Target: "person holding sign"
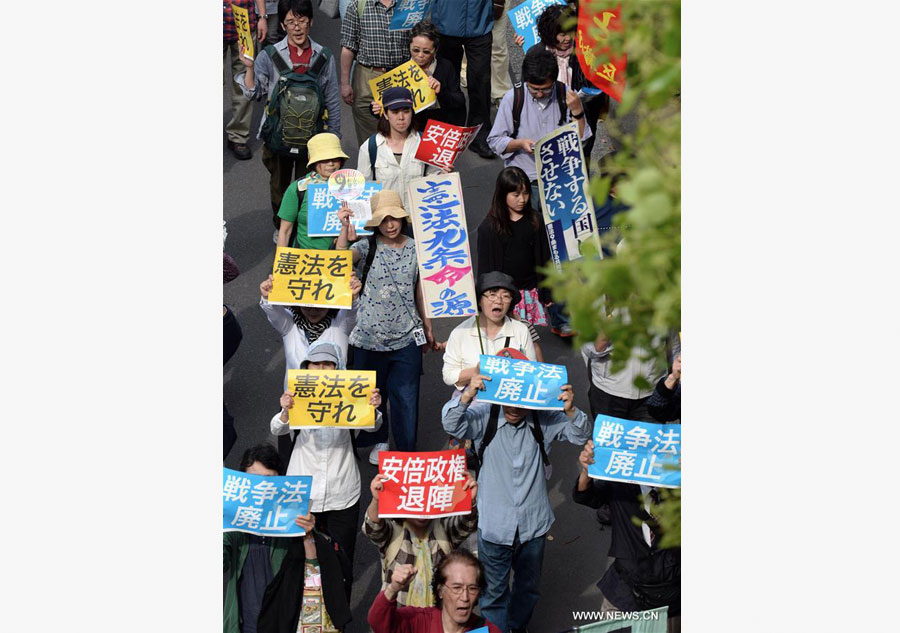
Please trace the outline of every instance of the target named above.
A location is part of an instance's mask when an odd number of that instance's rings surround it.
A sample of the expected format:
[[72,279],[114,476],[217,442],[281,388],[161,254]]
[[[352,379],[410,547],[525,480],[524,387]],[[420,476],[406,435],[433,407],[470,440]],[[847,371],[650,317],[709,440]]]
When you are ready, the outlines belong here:
[[248,145],[252,115],[252,103],[243,93],[235,78],[243,72],[244,66],[240,60],[239,29],[231,6],[235,6],[244,11],[243,16],[249,16],[248,24],[244,24],[251,35],[255,30],[260,43],[267,37],[267,22],[263,19],[258,19],[258,16],[264,16],[266,4],[261,0],[224,0],[223,5],[223,60],[230,56],[229,76],[232,82],[231,112],[233,116],[226,126],[226,132],[229,148],[238,160],[249,160],[253,155]]
[[[308,37],[313,19],[313,10],[310,0],[280,0],[278,6],[279,21],[287,34],[281,41],[260,51],[254,60],[242,55],[241,61],[247,70],[234,78],[248,99],[255,100],[267,99],[267,108],[261,119],[258,139],[266,138],[262,160],[270,175],[270,197],[275,228],[280,229],[279,211],[284,193],[291,182],[301,177],[308,165],[308,139],[327,125],[327,130],[341,137],[341,110],[335,61],[330,50]],[[284,145],[286,137],[293,137],[298,146],[289,148]],[[289,125],[290,134],[275,134],[278,129],[285,131],[284,125]],[[283,117],[292,112],[289,122]],[[276,113],[280,119],[274,126]]]
[[[494,405],[470,406],[478,392],[484,389],[485,376],[474,374],[459,399],[452,399],[442,407],[442,424],[445,431],[457,439],[470,439],[475,444],[480,461],[478,509],[479,513],[478,552],[487,572],[488,585],[480,601],[481,613],[504,631],[520,631],[526,628],[540,594],[540,581],[546,535],[554,520],[546,484],[545,470],[549,465],[547,454],[553,441],[566,441],[581,446],[592,436],[592,424],[586,415],[574,406],[572,385],[564,385],[557,399],[564,403],[563,411],[543,410],[527,412],[525,408]],[[511,591],[509,585],[511,569],[515,572]]]
[[[620,611],[638,611],[668,606],[668,631],[680,631],[680,548],[670,548],[662,550],[657,547],[659,526],[640,499],[643,491],[647,489],[649,497],[654,498],[656,490],[635,484],[609,481],[592,478],[588,475],[588,467],[594,463],[594,440],[590,439],[579,456],[580,472],[572,495],[576,503],[596,509],[608,505],[610,509],[611,539],[608,555],[614,558],[598,584],[603,596],[601,612]],[[642,521],[641,525],[634,525],[633,516]]]
[[[370,484],[372,499],[364,516],[362,531],[379,550],[383,577],[382,591],[388,588],[394,571],[399,566],[408,564],[416,567],[417,573],[412,583],[398,592],[397,603],[402,606],[427,607],[436,605],[431,587],[432,572],[450,551],[460,546],[477,527],[477,511],[474,506],[471,514],[450,516],[434,519],[408,518],[380,518],[378,514],[379,494],[387,477],[377,473]],[[463,489],[471,491],[473,503],[477,498],[477,483],[469,473]]]
[[[354,265],[363,260],[360,301],[356,325],[350,334],[350,341],[354,349],[354,369],[376,370],[378,388],[387,394],[390,404],[390,416],[385,415],[386,422],[377,432],[360,435],[360,445],[376,442],[368,461],[376,465],[379,451],[388,449],[389,427],[393,432],[396,449],[400,451],[416,451],[419,389],[422,361],[422,346],[439,352],[444,346],[435,342],[430,318],[426,318],[418,275],[417,256],[414,240],[402,233],[409,217],[398,194],[391,190],[383,190],[374,194],[370,200],[372,216],[365,226],[375,232],[367,239],[356,242],[352,248]],[[348,249],[349,210],[345,207],[340,214],[342,227],[335,246],[339,249]]]
[[543,218],[531,203],[531,183],[523,170],[515,166],[504,168],[498,176],[491,206],[485,219],[477,229],[478,272],[482,274],[492,271],[500,271],[512,277],[522,297],[512,308],[512,313],[533,325],[547,326],[547,318],[544,306],[553,302],[549,288],[538,288],[544,277],[537,268],[545,266],[550,259],[550,249]]
[[[348,347],[348,337],[356,322],[357,306],[350,309],[331,309],[319,307],[273,305],[267,301],[273,285],[273,276],[269,275],[267,279],[260,284],[260,305],[273,328],[282,336],[286,363],[286,370],[283,389],[287,390],[287,370],[299,369],[311,345],[317,341],[326,341],[334,343],[340,348],[342,355],[346,358]],[[362,287],[358,279],[352,276],[350,286],[355,304]]]
[[408,587],[419,572],[417,568],[409,564],[399,565],[394,571],[387,587],[379,593],[368,613],[368,621],[373,633],[461,633],[487,630],[488,633],[504,633],[495,624],[474,613],[475,602],[486,586],[484,565],[472,553],[464,549],[455,549],[436,566],[431,584],[434,592],[435,606],[424,608],[397,606],[397,596]]
[[476,287],[480,313],[465,320],[452,330],[448,339],[443,359],[442,376],[446,385],[455,385],[458,390],[464,389],[474,375],[478,373],[479,354],[492,355],[507,347],[518,350],[529,360],[537,360],[535,348],[528,327],[520,321],[512,319],[509,315],[513,306],[519,303],[521,296],[509,275],[495,271],[479,276]]
[[[329,249],[335,241],[330,237],[311,237],[307,235],[308,200],[305,194],[309,185],[313,183],[326,183],[330,175],[341,168],[348,157],[341,148],[340,140],[335,134],[325,132],[311,137],[307,145],[309,156],[307,167],[312,169],[304,178],[291,182],[284,193],[278,213],[280,224],[276,244],[281,247],[286,246],[307,249]],[[290,244],[292,232],[295,236]]]
[[[343,548],[352,564],[354,558],[361,486],[360,475],[351,441],[352,430],[340,428],[313,428],[293,431],[293,446],[287,471],[288,475],[312,475],[313,483],[310,492],[310,508],[320,527]],[[347,369],[340,347],[328,341],[318,341],[310,346],[308,356],[300,365],[300,369],[323,370]],[[280,437],[289,433],[288,411],[294,406],[294,394],[287,390],[280,398],[281,411],[270,420],[270,432]],[[369,398],[369,404],[376,408],[381,407],[381,395],[376,387]],[[376,410],[375,431],[382,425],[382,414]]]
[[[267,587],[279,572],[293,538],[260,536],[239,531],[223,532],[223,559],[226,578],[223,619],[225,633],[257,632],[257,621],[263,606],[263,597]],[[246,450],[240,462],[239,471],[270,477],[280,475],[284,467],[275,448],[269,444],[260,444]],[[311,534],[315,521],[311,514],[295,518],[296,524]]]
[[[410,58],[428,75],[428,84],[437,95],[437,103],[432,106],[413,115],[414,128],[422,134],[429,119],[461,126],[465,125],[466,111],[465,96],[460,88],[459,77],[448,60],[436,56],[440,43],[440,35],[431,20],[423,20],[411,28]],[[381,103],[373,101],[371,107],[374,115],[380,115],[382,111]]]
[[[408,60],[410,31],[390,31],[389,26],[398,0],[353,0],[352,5],[343,17],[341,27],[341,49],[340,96],[352,109],[357,139],[360,143],[376,132],[377,119],[372,115],[371,104],[373,97],[369,82]],[[356,61],[351,86],[351,70],[354,60]]]
[[384,110],[377,123],[377,132],[360,145],[357,167],[368,179],[380,182],[384,190],[393,190],[399,194],[404,208],[408,207],[408,182],[421,176],[442,173],[441,169],[423,162],[415,158],[421,137],[413,125],[413,99],[409,89],[393,86],[384,91],[383,98]]

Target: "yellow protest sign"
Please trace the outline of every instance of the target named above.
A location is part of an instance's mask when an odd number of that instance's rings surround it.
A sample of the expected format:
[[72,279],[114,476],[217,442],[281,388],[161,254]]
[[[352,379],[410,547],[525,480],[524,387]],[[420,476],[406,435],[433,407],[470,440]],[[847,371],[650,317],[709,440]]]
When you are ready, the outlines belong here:
[[348,309],[352,307],[352,294],[350,288],[352,268],[352,254],[350,250],[325,250],[278,247],[273,266],[273,286],[268,298],[269,303],[279,305],[294,305]]
[[250,59],[254,59],[254,50],[253,39],[251,34],[249,10],[246,8],[237,6],[232,4],[232,12],[239,41],[243,47],[245,56]]
[[392,86],[398,86],[408,88],[412,94],[414,105],[414,112],[420,111],[436,102],[436,95],[433,90],[428,84],[428,76],[415,61],[411,60],[368,82],[375,101],[381,102],[383,93],[386,89]]
[[352,428],[373,428],[375,421],[375,410],[368,401],[376,384],[376,372],[357,370],[288,370],[288,391],[293,394],[294,403],[289,412],[289,428],[312,428],[329,427]]

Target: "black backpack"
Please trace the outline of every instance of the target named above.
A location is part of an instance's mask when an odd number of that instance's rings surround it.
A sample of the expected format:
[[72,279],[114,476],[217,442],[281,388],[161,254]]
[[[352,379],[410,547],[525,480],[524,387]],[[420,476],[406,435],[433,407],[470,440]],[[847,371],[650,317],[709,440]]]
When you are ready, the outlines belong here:
[[[514,97],[512,113],[513,119],[513,129],[511,137],[517,139],[521,120],[521,116],[524,105],[525,93],[525,88],[522,82],[514,84],[513,92]],[[565,99],[566,95],[566,89],[565,84],[555,80],[554,85],[554,91],[560,111],[560,118],[557,125],[561,126],[565,124],[566,114],[568,110]]]
[[262,141],[269,150],[277,154],[291,156],[298,156],[305,152],[308,140],[314,135],[323,131],[327,115],[322,91],[319,81],[319,75],[332,57],[331,51],[324,46],[313,58],[306,73],[296,73],[284,60],[272,44],[264,49],[279,72],[278,83],[266,106],[264,114],[265,120],[261,132]]

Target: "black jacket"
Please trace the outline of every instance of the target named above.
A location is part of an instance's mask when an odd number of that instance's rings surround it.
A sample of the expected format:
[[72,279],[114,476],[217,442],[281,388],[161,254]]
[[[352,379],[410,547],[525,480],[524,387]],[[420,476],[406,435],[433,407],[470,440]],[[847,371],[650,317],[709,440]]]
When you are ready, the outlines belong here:
[[658,422],[672,422],[681,418],[680,404],[681,394],[681,382],[679,381],[673,390],[668,389],[665,383],[667,376],[663,376],[658,382],[653,393],[652,393],[647,402],[647,408],[650,415]]
[[465,98],[460,86],[460,79],[450,62],[443,58],[436,58],[437,62],[433,76],[441,85],[437,98],[440,109],[428,108],[414,115],[414,124],[419,132],[423,131],[428,119],[444,122],[459,126],[464,126],[466,122],[466,107]]
[[[477,246],[476,250],[477,256],[476,262],[477,276],[494,271],[500,271],[515,277],[511,272],[503,269],[505,250],[507,240],[492,229],[489,219],[485,218],[479,226],[476,234]],[[537,266],[546,266],[550,259],[550,248],[546,230],[543,221],[540,219],[533,246],[533,252],[534,260]],[[550,289],[539,287],[545,276],[536,271],[536,282],[539,297],[542,302],[552,301]]]
[[648,546],[643,536],[642,528],[632,522],[632,516],[648,523],[653,531],[659,529],[646,512],[639,499],[641,492],[639,485],[591,479],[589,488],[578,492],[576,481],[572,499],[577,503],[594,508],[609,503],[612,532],[609,555],[616,559],[607,569],[598,586],[606,598],[619,609],[624,611],[645,610],[665,605],[669,607],[669,616],[680,614],[680,548],[660,550],[655,546]]
[[[258,633],[295,633],[300,619],[305,578],[305,553],[302,537],[292,538],[279,572],[268,585],[264,594],[257,627]],[[321,569],[322,588],[325,607],[336,628],[341,630],[352,620],[347,592],[352,573],[350,562],[346,555],[330,537],[315,530],[314,535],[318,562]]]

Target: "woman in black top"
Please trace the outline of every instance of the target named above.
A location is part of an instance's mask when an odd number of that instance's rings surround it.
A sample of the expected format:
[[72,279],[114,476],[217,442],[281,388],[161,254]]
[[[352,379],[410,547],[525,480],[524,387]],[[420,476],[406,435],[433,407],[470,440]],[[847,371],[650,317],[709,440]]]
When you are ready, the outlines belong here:
[[502,170],[498,177],[491,207],[485,219],[477,230],[477,255],[478,275],[497,270],[510,275],[523,297],[511,312],[523,320],[535,325],[547,325],[547,316],[544,307],[550,305],[551,299],[549,289],[537,287],[543,276],[536,268],[546,265],[550,258],[550,253],[546,230],[540,214],[530,203],[531,187],[529,179],[523,170],[517,167],[507,167]]

